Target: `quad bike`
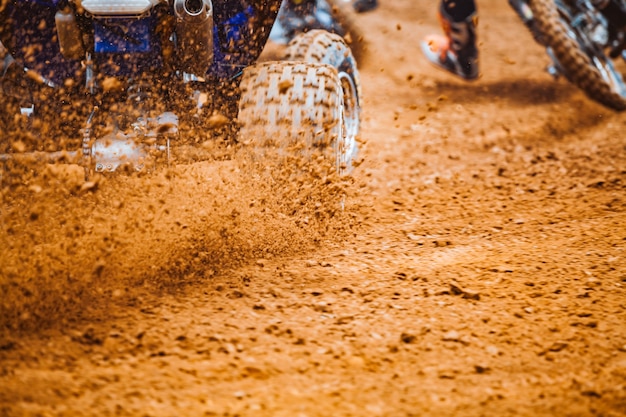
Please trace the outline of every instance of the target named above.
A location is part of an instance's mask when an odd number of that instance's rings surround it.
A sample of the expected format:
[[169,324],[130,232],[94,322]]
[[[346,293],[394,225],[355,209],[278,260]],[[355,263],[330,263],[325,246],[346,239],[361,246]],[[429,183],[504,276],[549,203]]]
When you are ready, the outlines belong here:
[[298,143],[310,152],[319,151],[331,160],[339,174],[349,173],[357,151],[356,142],[360,120],[360,85],[358,69],[350,48],[341,36],[322,30],[314,30],[297,35],[288,45],[283,61],[258,62],[278,14],[282,0],[234,0],[215,2],[208,0],[0,0],[0,124],[0,168],[25,160],[66,161],[82,164],[88,173],[150,169],[162,162],[169,163],[178,148],[188,147],[208,138],[232,138],[235,142],[286,148]]
[[563,75],[566,79],[584,91],[588,97],[610,108],[617,110],[626,110],[626,85],[613,60],[619,57],[626,60],[626,3],[622,0],[509,0],[510,4],[531,31],[537,41],[545,47],[552,61],[547,70],[554,76]]

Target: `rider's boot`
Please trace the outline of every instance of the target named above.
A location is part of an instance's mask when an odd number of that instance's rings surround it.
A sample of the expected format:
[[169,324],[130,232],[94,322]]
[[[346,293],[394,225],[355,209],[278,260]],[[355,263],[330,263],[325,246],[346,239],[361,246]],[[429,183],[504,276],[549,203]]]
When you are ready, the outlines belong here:
[[440,67],[450,72],[467,80],[472,80],[477,78],[479,74],[478,55],[476,40],[477,12],[473,9],[472,13],[460,20],[453,19],[442,4],[439,14],[441,25],[444,32],[444,36],[438,35],[428,35],[421,43],[422,50],[428,60]]

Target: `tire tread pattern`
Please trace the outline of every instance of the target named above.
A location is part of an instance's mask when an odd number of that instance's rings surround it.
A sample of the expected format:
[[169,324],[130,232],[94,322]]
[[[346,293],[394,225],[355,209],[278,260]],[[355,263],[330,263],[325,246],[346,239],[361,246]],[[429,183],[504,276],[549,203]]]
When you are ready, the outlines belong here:
[[258,64],[245,70],[240,86],[241,96],[239,105],[240,141],[252,143],[256,146],[285,148],[296,144],[308,147],[329,148],[341,132],[341,114],[342,102],[341,87],[334,67],[324,64],[278,61]]
[[313,30],[296,36],[289,44],[285,52],[284,60],[291,61],[316,62],[330,65],[334,67],[339,71],[344,71],[350,75],[356,87],[358,101],[361,102],[362,90],[360,83],[360,77],[357,67],[357,62],[353,55],[350,47],[341,36],[322,30]]

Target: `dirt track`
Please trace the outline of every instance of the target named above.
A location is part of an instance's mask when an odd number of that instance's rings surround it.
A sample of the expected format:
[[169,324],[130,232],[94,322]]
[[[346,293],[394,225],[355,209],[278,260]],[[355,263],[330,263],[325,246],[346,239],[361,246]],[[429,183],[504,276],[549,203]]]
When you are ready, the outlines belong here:
[[[40,330],[27,326],[37,308],[10,292],[3,296],[4,327],[0,347],[0,415],[266,416],[626,416],[626,166],[625,117],[593,103],[564,81],[554,82],[543,70],[548,60],[505,2],[493,0],[479,1],[482,78],[467,84],[435,70],[420,56],[417,39],[436,29],[435,6],[409,0],[384,1],[380,10],[359,17],[367,34],[370,56],[361,74],[365,94],[362,157],[343,212],[306,205],[284,209],[291,194],[257,180],[251,182],[230,162],[196,164],[173,176],[157,176],[146,183],[107,183],[83,198],[67,197],[83,214],[71,215],[63,206],[68,193],[28,206],[29,226],[3,226],[0,243],[5,244],[3,290],[20,291],[6,284],[11,276],[46,273],[45,283],[23,283],[39,288],[49,284],[48,305],[37,319],[46,326]],[[55,280],[76,279],[68,297]],[[309,195],[329,204],[334,199],[313,187]],[[12,305],[25,307],[11,323],[6,312]],[[80,281],[85,270],[96,276],[92,281]],[[69,257],[44,256],[47,250]],[[96,212],[88,221],[75,218]],[[42,258],[54,263],[34,266]]]

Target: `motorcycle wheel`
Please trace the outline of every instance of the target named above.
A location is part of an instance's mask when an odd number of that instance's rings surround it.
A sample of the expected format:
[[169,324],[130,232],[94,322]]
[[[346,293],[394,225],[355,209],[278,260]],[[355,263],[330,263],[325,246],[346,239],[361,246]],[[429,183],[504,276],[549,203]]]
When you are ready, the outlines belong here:
[[556,64],[569,81],[585,92],[588,97],[610,108],[620,111],[626,109],[626,87],[619,72],[614,68],[613,63],[599,48],[595,47],[585,33],[573,27],[571,23],[572,16],[569,7],[559,0],[531,0],[530,6],[549,53],[556,60]]
[[253,148],[257,154],[276,151],[282,157],[302,156],[307,162],[315,162],[319,154],[341,175],[347,173],[352,165],[352,150],[343,145],[346,130],[342,81],[334,67],[323,63],[289,62],[278,61],[261,63],[245,69],[240,83],[241,97],[239,103],[238,121],[240,126],[239,141]]

